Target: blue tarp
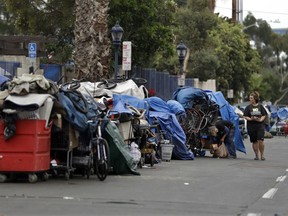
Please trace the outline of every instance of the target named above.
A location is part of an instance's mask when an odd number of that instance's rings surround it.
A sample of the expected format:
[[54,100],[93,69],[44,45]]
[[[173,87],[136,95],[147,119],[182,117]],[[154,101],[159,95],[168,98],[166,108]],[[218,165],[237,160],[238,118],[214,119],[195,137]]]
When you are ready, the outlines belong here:
[[177,116],[186,116],[186,113],[184,108],[178,101],[174,100],[169,100],[168,99],[167,104],[170,110],[170,112],[174,113]]
[[222,119],[232,121],[235,126],[236,129],[235,132],[234,142],[237,150],[241,152],[246,153],[246,151],[242,138],[239,128],[239,117],[235,112],[233,106],[230,105],[224,97],[222,93],[223,92],[208,92],[207,90],[207,94],[210,95],[211,95],[211,100],[215,101],[219,106]]
[[117,105],[119,107],[125,107],[126,103],[134,107],[141,109],[146,109],[146,117],[149,123],[151,124],[155,118],[159,121],[162,130],[167,131],[167,135],[172,138],[172,143],[174,144],[173,155],[173,159],[188,160],[193,160],[194,156],[192,152],[188,151],[188,149],[185,144],[186,142],[186,138],[185,134],[176,117],[175,114],[170,111],[169,107],[165,101],[157,97],[153,97],[142,100],[138,98],[132,96],[126,95],[113,94],[113,106],[113,110],[117,111],[122,112],[124,109],[118,110],[114,104],[122,103],[125,105],[121,106]]
[[234,124],[236,129],[235,132],[234,142],[237,150],[246,153],[246,151],[242,138],[239,128],[239,117],[235,112],[233,106],[230,105],[225,99],[222,93],[221,92],[217,92],[207,91],[197,88],[191,87],[189,87],[185,86],[187,87],[178,88],[173,94],[173,99],[177,100],[185,109],[189,109],[190,108],[195,104],[209,103],[209,102],[213,101],[220,107],[220,111],[222,119],[226,120],[230,120]]
[[0,86],[2,86],[2,84],[6,83],[9,79],[9,78],[3,75],[0,75]]
[[185,86],[185,87],[178,88],[173,94],[172,99],[177,101],[186,109],[190,109],[193,107],[194,103],[197,104],[201,104],[204,102],[208,102],[209,100],[209,98],[205,91],[201,89],[192,87]]
[[[60,91],[57,95],[58,100],[65,110],[67,115],[64,116],[67,121],[77,130],[81,132],[84,132],[88,130],[88,125],[87,121],[91,119],[96,117],[97,113],[98,113],[96,104],[92,102],[87,97],[87,104],[90,110],[86,113],[80,112],[76,109],[71,100],[67,96],[64,92]],[[82,100],[79,100],[78,105],[79,107],[83,107],[83,110],[85,106]],[[77,101],[77,96],[70,93],[70,97],[76,98],[75,101]]]
[[286,108],[281,108],[277,111],[277,115],[279,118],[279,119],[283,120],[287,120],[288,118],[288,108],[284,107]]

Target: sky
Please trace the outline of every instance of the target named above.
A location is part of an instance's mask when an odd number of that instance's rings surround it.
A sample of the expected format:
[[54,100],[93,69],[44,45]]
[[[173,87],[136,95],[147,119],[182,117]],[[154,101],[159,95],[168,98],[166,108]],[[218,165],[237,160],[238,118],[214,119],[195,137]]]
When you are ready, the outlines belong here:
[[[261,19],[266,20],[269,25],[273,28],[288,28],[288,0],[242,0],[243,2],[243,18],[244,20],[250,10],[256,19]],[[216,4],[215,13],[220,13],[220,16],[226,16],[231,18],[232,16],[232,0],[216,0]]]

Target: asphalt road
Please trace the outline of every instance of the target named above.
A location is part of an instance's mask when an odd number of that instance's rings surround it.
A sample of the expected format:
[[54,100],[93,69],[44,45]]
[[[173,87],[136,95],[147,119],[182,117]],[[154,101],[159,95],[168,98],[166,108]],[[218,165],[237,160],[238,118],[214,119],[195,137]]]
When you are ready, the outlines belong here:
[[288,146],[288,137],[276,137],[266,140],[266,161],[255,161],[251,146],[246,138],[245,143],[248,154],[238,153],[238,159],[213,159],[208,151],[206,157],[198,157],[191,161],[182,161],[174,160],[157,164],[152,168],[148,167],[139,169],[141,176],[134,176],[128,175],[124,176],[110,175],[104,182],[100,182],[95,175],[87,179],[79,175],[67,181],[63,178],[51,178],[45,182],[39,182],[32,184],[25,181],[11,182],[0,184],[0,216],[25,216],[44,215],[51,216],[102,215],[106,216],[123,215],[194,215],[205,216],[226,215],[261,216],[276,215],[281,216],[288,215],[288,191],[287,182],[288,162],[287,158]]

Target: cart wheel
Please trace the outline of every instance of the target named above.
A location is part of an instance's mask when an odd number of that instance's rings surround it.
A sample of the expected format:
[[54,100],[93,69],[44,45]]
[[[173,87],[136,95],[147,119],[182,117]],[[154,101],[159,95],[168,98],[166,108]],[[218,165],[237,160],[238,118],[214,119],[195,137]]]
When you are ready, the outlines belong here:
[[68,180],[70,179],[70,173],[71,172],[67,171],[65,173],[65,179]]
[[90,177],[90,172],[91,172],[89,167],[86,171],[86,176],[88,180]]
[[94,175],[95,173],[95,171],[93,167],[91,167],[90,170],[90,175]]
[[29,183],[33,183],[37,182],[38,178],[36,174],[33,173],[28,175],[28,179]]
[[42,173],[41,178],[42,181],[47,181],[49,178],[49,176],[47,172],[43,172],[45,173]]
[[3,183],[7,181],[7,176],[4,174],[0,174],[0,183]]
[[150,166],[153,167],[154,165],[154,159],[152,154],[150,154]]
[[145,155],[143,157],[142,155],[140,159],[141,169],[145,164]]
[[142,158],[140,158],[140,161],[138,163],[138,167],[141,168],[142,168]]

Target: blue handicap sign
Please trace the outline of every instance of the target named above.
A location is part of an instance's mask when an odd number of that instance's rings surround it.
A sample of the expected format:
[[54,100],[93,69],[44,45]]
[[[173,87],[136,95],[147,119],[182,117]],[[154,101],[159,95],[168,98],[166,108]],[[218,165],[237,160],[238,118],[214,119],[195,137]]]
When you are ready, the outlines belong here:
[[37,54],[37,47],[36,43],[29,43],[28,46],[28,54],[29,58],[36,58]]

